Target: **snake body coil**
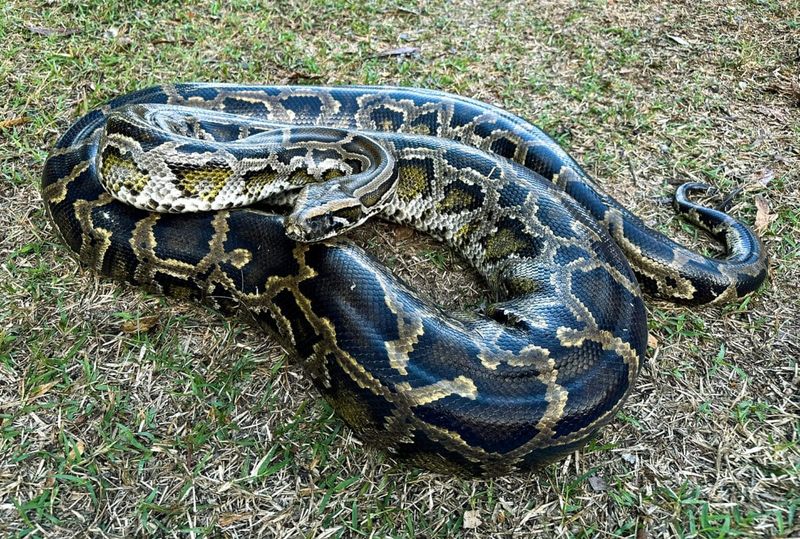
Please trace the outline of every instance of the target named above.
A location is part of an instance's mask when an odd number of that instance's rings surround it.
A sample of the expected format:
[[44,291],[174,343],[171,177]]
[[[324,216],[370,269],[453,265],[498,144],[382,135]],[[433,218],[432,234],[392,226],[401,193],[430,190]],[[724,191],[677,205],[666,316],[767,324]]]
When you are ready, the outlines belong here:
[[[705,258],[654,232],[601,190],[556,143],[536,127],[496,107],[441,92],[387,87],[287,87],[181,84],[146,89],[116,99],[79,119],[59,141],[44,165],[42,196],[61,237],[83,262],[101,274],[177,296],[207,299],[222,309],[244,311],[294,353],[323,396],[360,437],[426,468],[469,474],[495,475],[552,460],[578,447],[613,416],[632,389],[647,343],[646,315],[639,288],[674,301],[705,303],[735,299],[757,288],[766,276],[764,250],[749,228],[723,213],[691,203],[686,193],[706,186],[688,183],[676,195],[677,208],[728,246],[726,260]],[[345,241],[325,239],[354,227],[373,215],[420,229],[449,244],[476,268],[501,300],[478,313],[446,313],[422,299],[360,249]],[[294,207],[289,217],[268,213],[256,201]]]

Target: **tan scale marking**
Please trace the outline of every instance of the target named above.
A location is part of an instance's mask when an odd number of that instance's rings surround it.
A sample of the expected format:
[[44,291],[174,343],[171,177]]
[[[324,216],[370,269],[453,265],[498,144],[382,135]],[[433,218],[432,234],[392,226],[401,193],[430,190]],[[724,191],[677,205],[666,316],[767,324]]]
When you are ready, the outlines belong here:
[[192,281],[191,277],[196,271],[194,265],[173,259],[161,259],[154,253],[157,243],[153,229],[162,214],[153,213],[136,223],[130,242],[133,251],[136,257],[140,262],[137,266],[134,276],[137,282],[153,282],[156,272],[165,273],[179,278],[183,278]]
[[[656,281],[659,292],[668,297],[687,299],[692,299],[697,290],[689,279],[682,279],[674,269],[663,263],[650,259],[644,255],[641,248],[626,238],[623,231],[623,215],[617,208],[608,208],[601,223],[610,231],[612,223],[614,227],[612,237],[624,252],[631,265],[638,271]],[[677,286],[669,286],[665,280],[667,275],[675,280]]]
[[546,385],[544,400],[548,403],[545,412],[537,423],[536,428],[538,431],[531,441],[531,443],[540,443],[551,439],[555,434],[554,427],[562,417],[568,400],[568,391],[557,383],[558,372],[553,359],[548,359],[548,369],[541,373],[538,377],[539,381]]
[[383,278],[375,274],[384,294],[384,302],[388,309],[396,316],[398,333],[398,339],[384,342],[389,359],[390,365],[402,375],[408,375],[406,368],[409,361],[409,356],[418,342],[424,331],[422,318],[415,316],[408,316],[400,303],[395,300],[393,292]]
[[451,380],[440,380],[432,384],[420,387],[412,387],[408,382],[401,382],[395,387],[416,406],[422,406],[450,396],[455,395],[472,400],[476,400],[478,392],[474,382],[469,378],[463,375]]
[[[81,261],[96,271],[100,271],[106,253],[111,244],[112,231],[103,228],[94,226],[91,215],[92,210],[114,201],[111,196],[103,192],[98,199],[92,201],[84,200],[77,200],[73,206],[76,217],[84,233],[79,255]],[[94,238],[94,242],[86,241]]]
[[358,98],[360,105],[360,111],[356,114],[357,127],[361,129],[367,129],[380,130],[380,128],[387,130],[393,126],[392,122],[387,118],[382,125],[378,125],[372,118],[372,112],[379,108],[392,110],[402,115],[401,128],[414,119],[409,117],[409,111],[413,110],[417,107],[410,100],[379,99],[375,100],[374,104],[365,105],[364,101],[368,100],[374,96],[363,96]]
[[82,161],[75,165],[69,174],[50,184],[44,189],[43,198],[52,204],[58,204],[65,200],[68,190],[69,184],[89,168],[91,164],[87,161]]
[[461,454],[469,460],[476,462],[482,460],[487,456],[493,454],[478,446],[473,446],[466,442],[459,433],[427,422],[414,415],[412,411],[406,419],[412,426],[424,431],[431,439],[439,443],[446,448],[452,450]]
[[639,362],[637,352],[626,342],[609,331],[603,330],[579,330],[563,326],[558,328],[557,332],[557,336],[562,346],[569,347],[579,347],[583,345],[584,341],[589,340],[602,345],[603,350],[615,352],[629,368],[629,382],[632,383],[638,370]]
[[496,129],[481,143],[481,147],[492,153],[491,147],[493,143],[499,140],[505,139],[515,145],[515,150],[514,155],[509,158],[517,162],[516,158],[520,153],[520,149],[523,144],[522,138],[518,135],[505,129]]
[[[70,154],[79,152],[81,150],[94,144],[94,137],[99,135],[92,134],[87,140],[86,139],[83,143],[72,146],[68,146],[60,148],[55,148],[50,151],[48,155],[48,160],[52,158]],[[101,132],[103,130],[98,128],[97,132]]]
[[620,270],[612,266],[597,259],[582,259],[580,262],[571,266],[574,271],[590,272],[596,269],[602,269],[611,275],[615,282],[623,286],[632,296],[636,297],[640,296],[641,292],[637,282],[633,281],[626,276],[622,274]]
[[[629,366],[629,383],[625,393],[626,395],[633,390],[633,381],[638,371],[638,357],[629,345],[605,331],[606,335],[595,335],[598,339],[590,339],[603,344],[604,349],[615,349],[618,353]],[[616,413],[625,399],[623,398],[614,406],[590,424],[565,436],[560,436],[557,441],[559,445],[564,445],[583,438],[598,427],[607,423]],[[580,346],[579,341],[581,342],[585,339],[589,339],[589,335],[570,335],[569,332],[577,332],[573,328],[559,328],[559,332],[563,334],[564,340],[561,342],[577,343],[572,346]],[[516,455],[524,455],[541,442],[537,439],[523,445],[511,452],[510,457]],[[609,343],[610,348],[606,348],[605,341]],[[562,335],[559,335],[560,340]]]
[[[301,293],[298,286],[300,282],[318,274],[305,262],[305,254],[309,248],[308,244],[298,243],[294,250],[294,255],[301,270],[300,274],[284,281],[283,286],[291,291],[297,303],[309,322],[318,334],[322,336],[322,340],[330,345],[328,352],[332,353],[341,367],[359,386],[387,399],[391,402],[393,397],[389,388],[385,387],[353,357],[337,346],[335,325],[326,318],[317,316],[309,299]],[[322,357],[316,357],[317,363],[312,368],[321,369]],[[286,331],[289,336],[294,339],[289,326]]]
[[[339,365],[357,385],[363,389],[367,389],[376,395],[383,396],[388,402],[394,402],[395,398],[390,388],[385,386],[351,355],[337,346],[331,349]],[[325,318],[318,318],[317,321],[326,331],[332,343],[336,343],[335,337],[336,333],[334,325],[331,321]]]
[[530,366],[541,367],[545,361],[550,366],[549,350],[545,348],[531,344],[522,348],[518,354],[512,354],[505,360],[508,365],[516,367],[526,367]]

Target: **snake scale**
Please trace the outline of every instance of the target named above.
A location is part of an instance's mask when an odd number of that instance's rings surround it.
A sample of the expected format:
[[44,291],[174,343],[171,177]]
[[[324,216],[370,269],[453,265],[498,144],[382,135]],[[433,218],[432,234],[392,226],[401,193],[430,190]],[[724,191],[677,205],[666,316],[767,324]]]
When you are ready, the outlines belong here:
[[[103,275],[175,296],[201,299],[226,312],[243,312],[293,354],[326,400],[359,437],[425,469],[471,475],[492,475],[527,469],[570,453],[611,420],[633,387],[647,344],[647,317],[640,290],[677,302],[700,304],[729,301],[757,289],[766,276],[765,252],[759,240],[746,226],[722,212],[690,202],[688,194],[709,189],[698,183],[681,185],[674,198],[677,210],[727,246],[726,259],[706,258],[679,245],[649,227],[600,189],[566,152],[537,127],[495,106],[437,91],[396,87],[241,86],[197,83],[157,86],[122,96],[83,116],[62,136],[44,164],[42,199],[62,239],[84,264]],[[474,312],[446,312],[424,299],[362,250],[338,236],[372,216],[412,226],[448,244],[483,277],[498,300]],[[288,217],[272,209],[290,207]]]

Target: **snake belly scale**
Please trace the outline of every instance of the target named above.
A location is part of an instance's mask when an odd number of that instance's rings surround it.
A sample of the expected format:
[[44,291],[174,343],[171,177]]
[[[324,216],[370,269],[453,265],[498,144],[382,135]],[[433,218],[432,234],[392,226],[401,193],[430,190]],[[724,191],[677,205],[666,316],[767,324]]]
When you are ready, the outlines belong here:
[[[409,88],[241,86],[199,83],[157,86],[122,96],[80,118],[60,139],[44,164],[42,197],[61,237],[82,263],[101,274],[171,295],[206,300],[224,312],[243,312],[293,354],[324,397],[359,437],[424,468],[461,474],[496,475],[549,462],[579,447],[615,414],[633,387],[648,342],[646,314],[640,291],[679,302],[700,304],[732,300],[757,289],[766,276],[765,250],[749,228],[724,213],[692,203],[687,194],[707,186],[687,183],[676,192],[676,209],[727,245],[726,259],[707,258],[685,248],[649,228],[595,184],[571,157],[537,127],[495,106],[441,92]],[[446,313],[422,298],[362,250],[337,236],[373,216],[409,225],[447,243],[482,275],[499,300],[477,312]],[[271,212],[266,205],[292,207],[289,217]]]

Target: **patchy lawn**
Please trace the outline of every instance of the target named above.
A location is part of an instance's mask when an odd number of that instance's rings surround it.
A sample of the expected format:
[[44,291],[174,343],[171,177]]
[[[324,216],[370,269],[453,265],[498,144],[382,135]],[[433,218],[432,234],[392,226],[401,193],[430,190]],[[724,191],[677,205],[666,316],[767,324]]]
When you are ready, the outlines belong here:
[[[796,1],[505,1],[362,2],[338,0],[196,2],[190,9],[176,2],[10,0],[0,5],[0,205],[0,535],[110,536],[152,533],[226,536],[393,537],[498,536],[651,537],[800,536],[799,312],[800,254],[800,7]],[[113,96],[155,83],[194,80],[261,83],[398,84],[441,89],[499,104],[549,130],[606,187],[653,226],[711,253],[714,248],[662,203],[676,182],[700,179],[727,193],[742,187],[732,213],[753,224],[760,199],[762,234],[771,256],[770,282],[753,296],[723,308],[687,308],[649,300],[652,345],[635,393],[614,422],[583,450],[536,473],[488,481],[455,479],[404,468],[383,453],[362,447],[274,343],[239,320],[227,320],[199,306],[156,297],[98,278],[76,266],[46,220],[37,187],[48,148],[76,117]],[[375,223],[354,236],[395,270],[443,304],[468,305],[479,303],[484,288],[451,252],[415,232]],[[131,330],[137,322],[152,327],[142,334]]]

